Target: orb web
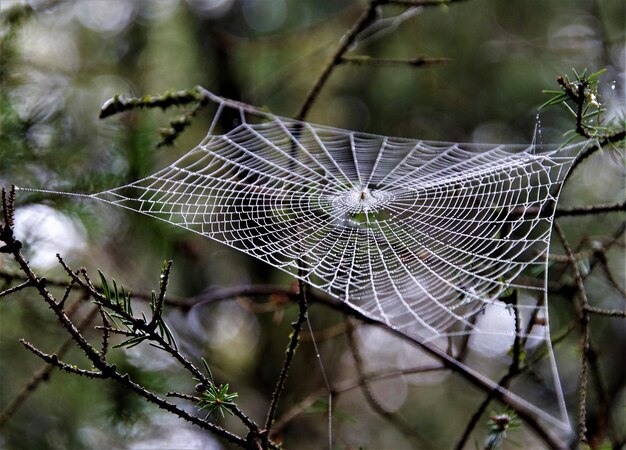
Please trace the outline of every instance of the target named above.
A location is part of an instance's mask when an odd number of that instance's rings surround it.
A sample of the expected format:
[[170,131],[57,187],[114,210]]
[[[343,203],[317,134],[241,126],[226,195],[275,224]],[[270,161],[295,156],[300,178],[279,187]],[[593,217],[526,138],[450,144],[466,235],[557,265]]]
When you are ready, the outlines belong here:
[[[365,315],[409,336],[455,351],[450,339],[472,339],[478,335],[493,335],[496,339],[522,337],[529,349],[544,345],[550,353],[546,363],[552,378],[535,389],[536,396],[524,400],[543,418],[566,429],[570,429],[550,345],[545,282],[530,282],[546,271],[552,221],[560,187],[569,168],[585,143],[561,147],[436,142],[366,134],[284,118],[205,92],[217,107],[207,138],[170,166],[131,184],[97,193],[90,197],[139,212],[211,238],[287,272]],[[520,325],[506,328],[482,319],[486,310],[497,308],[512,316],[517,309]],[[224,120],[226,109],[237,112],[236,122]],[[469,359],[457,363],[470,365]]]

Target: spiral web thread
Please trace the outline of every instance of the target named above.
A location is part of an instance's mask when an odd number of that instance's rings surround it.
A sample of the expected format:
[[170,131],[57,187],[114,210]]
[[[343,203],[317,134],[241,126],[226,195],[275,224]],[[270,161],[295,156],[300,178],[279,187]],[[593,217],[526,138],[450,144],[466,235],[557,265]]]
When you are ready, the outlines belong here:
[[[542,386],[541,397],[548,391],[558,398],[559,410],[554,416],[543,413],[544,405],[534,409],[541,415],[565,429],[569,426],[550,345],[545,281],[538,286],[518,281],[526,274],[533,279],[546,270],[551,227],[558,194],[569,167],[585,144],[575,144],[560,149],[535,146],[445,143],[381,136],[321,126],[280,117],[207,93],[218,106],[208,134],[200,144],[171,165],[139,181],[89,196],[157,218],[226,244],[303,280],[361,313],[413,337],[447,347],[451,338],[486,334],[518,336],[529,342],[538,340],[548,347],[553,385]],[[522,324],[506,331],[480,328],[480,313],[487,308],[518,309]],[[215,134],[225,109],[239,113],[235,124],[224,134]],[[515,302],[496,301],[499,297],[510,299],[516,288],[526,293]]]

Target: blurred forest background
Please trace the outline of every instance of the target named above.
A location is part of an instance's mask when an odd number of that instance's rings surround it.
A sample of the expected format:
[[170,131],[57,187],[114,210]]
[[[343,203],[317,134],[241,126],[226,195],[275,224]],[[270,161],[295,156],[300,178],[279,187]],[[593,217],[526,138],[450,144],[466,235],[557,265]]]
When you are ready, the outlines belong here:
[[[100,106],[114,95],[143,96],[202,85],[216,94],[262,107],[282,116],[294,117],[341,38],[365,8],[366,2],[351,0],[104,0],[24,2],[1,0],[0,185],[90,193],[136,180],[171,162],[201,141],[208,129],[209,115],[200,114],[172,147],[158,147],[159,131],[177,111],[142,110],[99,121]],[[607,121],[624,114],[626,80],[625,3],[621,0],[472,0],[407,12],[407,6],[384,5],[383,17],[399,17],[381,33],[362,40],[349,54],[387,58],[446,57],[449,63],[421,67],[344,64],[337,66],[306,119],[311,122],[374,133],[442,141],[528,143],[533,140],[539,106],[549,98],[541,90],[558,88],[555,78],[572,70],[605,70],[598,86]],[[259,283],[290,287],[293,279],[227,247],[158,221],[89,200],[17,192],[16,226],[34,269],[51,280],[67,278],[53,255],[60,252],[73,267],[84,266],[92,275],[99,269],[133,292],[149,292],[157,287],[162,260],[174,260],[169,295],[189,301],[215,289]],[[225,442],[152,406],[111,382],[86,379],[54,371],[0,428],[1,448],[224,448]],[[205,357],[219,382],[227,382],[239,395],[237,404],[254,419],[264,417],[298,307],[279,294],[252,301],[241,297],[186,311],[170,309],[167,319],[184,353],[195,361]],[[384,408],[426,435],[434,448],[452,448],[484,395],[454,376],[438,373],[385,379],[372,384],[372,390]],[[67,338],[46,305],[27,289],[0,299],[0,412],[43,364],[17,341],[23,337],[51,353]],[[583,273],[589,301],[593,306],[625,310],[624,213],[561,218],[566,238],[582,255],[577,263]],[[601,396],[590,381],[588,420],[594,448],[607,448],[626,441],[626,321],[594,315],[592,338],[604,391]],[[336,399],[333,429],[335,448],[412,448],[412,441],[386,417],[370,409],[360,389],[351,389]],[[619,203],[625,200],[623,143],[596,153],[577,168],[564,189],[560,207]],[[316,303],[309,310],[313,328],[319,331],[319,351],[332,385],[356,378],[342,315]],[[116,364],[157,392],[188,389],[192,382],[162,353],[146,345],[117,353]],[[371,371],[415,366],[417,355],[396,339],[366,327],[358,330],[365,366]],[[300,344],[278,417],[324,386],[310,338]],[[325,396],[321,395],[285,427],[281,436],[287,448],[321,448],[326,441]],[[559,334],[576,320],[572,305],[574,281],[566,263],[552,260],[550,303],[553,333]],[[573,331],[556,349],[572,419],[576,423],[579,333]],[[560,143],[576,123],[566,109],[555,107],[540,112],[542,143]],[[543,446],[525,427],[510,433],[505,449]],[[489,413],[504,409],[494,403],[481,420],[467,448],[484,445]],[[0,290],[19,282],[11,277],[17,268],[7,256],[0,258]],[[84,361],[75,347],[65,359],[78,364]],[[612,238],[618,238],[607,252],[593,253]],[[552,254],[566,254],[555,237]],[[241,432],[231,416],[220,421]]]

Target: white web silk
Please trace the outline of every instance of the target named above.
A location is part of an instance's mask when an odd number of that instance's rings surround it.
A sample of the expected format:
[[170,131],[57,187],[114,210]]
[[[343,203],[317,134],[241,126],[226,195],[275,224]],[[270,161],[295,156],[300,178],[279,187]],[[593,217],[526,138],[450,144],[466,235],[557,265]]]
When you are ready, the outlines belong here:
[[[546,387],[558,400],[557,418],[542,413],[544,405],[534,408],[539,414],[567,429],[568,421],[550,346],[545,282],[533,284],[521,278],[526,272],[532,280],[546,271],[552,221],[560,187],[574,159],[586,143],[563,147],[444,143],[374,135],[316,125],[276,116],[205,92],[218,107],[207,137],[195,148],[169,166],[131,184],[88,196],[146,214],[226,244],[301,279],[368,317],[423,341],[484,333],[518,337],[543,343],[549,348],[553,385]],[[479,313],[489,307],[519,311],[517,328],[483,327]],[[225,108],[239,113],[234,126],[219,124]],[[525,296],[510,294],[523,288]],[[227,130],[221,134],[214,132],[219,126]]]
[[[223,105],[240,108],[240,123],[224,134],[209,134],[202,143],[170,166],[131,184],[92,195],[96,198],[164,220],[216,240],[288,272],[365,314],[390,326],[429,338],[438,337],[456,327],[455,332],[476,330],[471,318],[509,288],[518,287],[514,280],[527,266],[545,267],[555,200],[554,196],[581,144],[542,153],[534,146],[441,143],[373,135],[309,124],[272,115],[218,97]],[[261,122],[251,123],[247,115],[255,115]]]

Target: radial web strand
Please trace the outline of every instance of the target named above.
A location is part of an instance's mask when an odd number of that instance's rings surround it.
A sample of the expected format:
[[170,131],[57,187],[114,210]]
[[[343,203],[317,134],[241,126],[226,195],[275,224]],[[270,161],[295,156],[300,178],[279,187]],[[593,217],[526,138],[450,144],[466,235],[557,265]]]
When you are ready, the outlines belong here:
[[[360,133],[283,118],[207,93],[217,106],[213,125],[203,142],[170,166],[131,184],[91,195],[91,197],[157,218],[221,242],[293,275],[367,316],[405,334],[450,349],[450,339],[458,338],[455,349],[483,334],[512,339],[516,334],[523,339],[529,349],[548,346],[552,384],[546,383],[529,402],[544,411],[559,405],[550,415],[566,428],[567,420],[550,347],[545,282],[532,284],[539,274],[545,273],[552,221],[560,186],[572,162],[585,144],[556,147],[433,142]],[[494,309],[511,318],[516,309],[521,325],[504,327],[487,319]],[[235,124],[225,121],[225,109],[239,113]],[[548,392],[560,401],[544,402]]]

